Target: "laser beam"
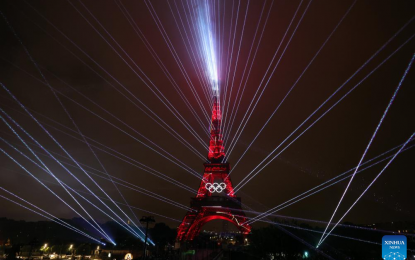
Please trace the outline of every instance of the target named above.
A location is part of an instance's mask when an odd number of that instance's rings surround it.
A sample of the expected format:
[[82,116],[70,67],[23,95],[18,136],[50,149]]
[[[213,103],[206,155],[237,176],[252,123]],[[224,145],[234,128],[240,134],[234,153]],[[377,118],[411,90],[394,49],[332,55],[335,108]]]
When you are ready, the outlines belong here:
[[55,217],[49,213],[47,214],[52,216],[53,217],[49,217],[41,213],[23,205],[13,200],[2,195],[0,195],[0,197],[19,206],[28,210],[45,218],[56,223],[76,232],[100,244],[105,246],[106,244],[95,238],[79,230],[72,226],[71,226],[65,222],[61,223],[62,222],[59,222],[57,217]]
[[[400,89],[403,82],[411,66],[413,61],[414,61],[415,55],[413,55],[408,66],[407,67],[400,81],[389,102],[373,134],[370,139],[370,140],[363,153],[354,172],[349,181],[336,207],[323,233],[323,234],[318,243],[319,244],[321,243],[324,236],[339,207],[345,196],[345,195],[349,188],[356,174],[368,151],[378,132],[389,110],[395,99],[397,94]],[[408,142],[410,141],[412,137],[406,141]],[[406,145],[404,144],[403,148]]]
[[399,151],[394,154],[394,155],[383,168],[379,173],[368,186],[354,202],[352,205],[344,214],[340,219],[332,228],[323,239],[320,240],[318,245],[316,246],[319,247],[324,241],[331,233],[337,226],[339,222],[341,222],[344,218],[356,204],[369,189],[380,176],[387,168],[393,161],[397,156],[405,147],[415,136],[415,131],[400,149]]
[[[304,121],[282,142],[259,164],[239,183],[235,187],[235,192],[244,186],[270,163],[284,151],[301,136],[316,123],[330,111],[347,96],[380,67],[388,60],[405,45],[414,38],[415,34],[410,37],[387,57],[352,88],[328,109],[318,118],[301,133],[292,141],[287,145],[284,149],[274,156],[252,176],[253,172],[259,167],[283,144],[303,125],[327,102],[352,78],[356,74],[371,60],[401,31],[412,21],[415,17],[414,17],[407,23],[391,38],[370,58],[345,82],[325,101]],[[246,179],[250,176],[251,176],[247,181]]]
[[[251,224],[261,218],[266,217],[280,210],[306,198],[319,192],[340,182],[349,178],[352,174],[345,176],[348,173],[354,172],[355,168],[353,168],[340,174],[333,178],[318,185],[317,186],[306,191],[285,202],[280,204],[253,218],[252,220],[248,221],[248,224]],[[369,164],[373,161],[380,158],[385,155],[401,147],[405,144],[400,145],[395,147],[369,160],[365,161],[362,165],[370,164],[357,172],[359,173],[376,165],[384,161],[393,157],[393,155],[388,156],[376,162]],[[402,152],[414,147],[415,145],[412,145],[402,150]],[[330,184],[329,183],[341,177],[342,178]],[[291,202],[289,205],[284,205],[288,203]],[[327,186],[323,186],[327,184]],[[304,197],[300,197],[304,195]]]

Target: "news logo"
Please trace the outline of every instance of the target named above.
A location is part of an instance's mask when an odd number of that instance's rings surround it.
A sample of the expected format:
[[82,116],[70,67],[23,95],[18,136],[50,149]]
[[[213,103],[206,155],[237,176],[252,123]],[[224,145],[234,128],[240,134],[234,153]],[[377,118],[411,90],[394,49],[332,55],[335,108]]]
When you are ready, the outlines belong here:
[[382,239],[382,258],[386,260],[403,260],[407,258],[407,239],[405,236],[401,235],[385,235]]

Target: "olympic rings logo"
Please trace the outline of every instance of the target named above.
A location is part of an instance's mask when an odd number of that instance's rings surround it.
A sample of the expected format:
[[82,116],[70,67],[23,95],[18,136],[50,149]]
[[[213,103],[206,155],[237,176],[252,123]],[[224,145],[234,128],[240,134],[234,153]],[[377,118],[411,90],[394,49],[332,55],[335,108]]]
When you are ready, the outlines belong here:
[[221,193],[222,191],[226,189],[226,184],[222,182],[223,183],[207,183],[205,184],[205,188],[211,193],[218,192],[216,193]]

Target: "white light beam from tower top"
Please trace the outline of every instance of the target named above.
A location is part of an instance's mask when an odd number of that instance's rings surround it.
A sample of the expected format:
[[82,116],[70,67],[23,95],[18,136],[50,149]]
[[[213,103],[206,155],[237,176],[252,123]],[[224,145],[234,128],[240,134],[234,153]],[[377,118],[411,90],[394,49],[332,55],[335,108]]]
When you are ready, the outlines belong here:
[[199,35],[200,41],[202,44],[202,55],[201,59],[204,61],[206,68],[206,72],[211,85],[212,90],[214,96],[219,97],[219,80],[218,75],[216,54],[214,40],[215,42],[214,36],[212,30],[212,21],[210,16],[211,14],[209,5],[207,1],[203,0],[201,2],[197,7],[198,19]]

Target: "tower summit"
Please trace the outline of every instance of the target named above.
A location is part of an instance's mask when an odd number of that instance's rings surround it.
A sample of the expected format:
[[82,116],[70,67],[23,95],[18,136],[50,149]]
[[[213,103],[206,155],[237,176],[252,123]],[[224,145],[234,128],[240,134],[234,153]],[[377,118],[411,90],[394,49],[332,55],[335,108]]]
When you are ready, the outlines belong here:
[[191,198],[190,206],[191,210],[187,212],[182,222],[178,228],[177,241],[189,240],[193,240],[199,233],[203,225],[212,220],[220,219],[228,221],[234,224],[244,236],[250,232],[251,228],[246,222],[246,218],[241,206],[241,198],[235,196],[232,183],[229,176],[230,168],[229,163],[224,162],[225,154],[225,149],[223,145],[223,139],[221,126],[222,116],[220,107],[220,103],[217,92],[215,91],[210,128],[210,137],[208,155],[207,157],[209,162],[204,163],[204,174],[199,187],[196,197]]

